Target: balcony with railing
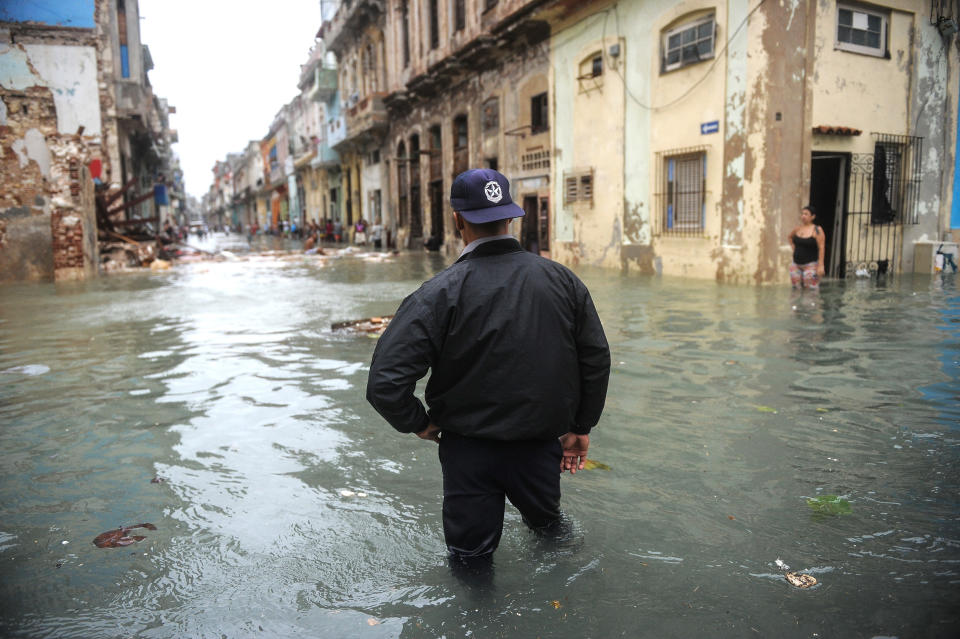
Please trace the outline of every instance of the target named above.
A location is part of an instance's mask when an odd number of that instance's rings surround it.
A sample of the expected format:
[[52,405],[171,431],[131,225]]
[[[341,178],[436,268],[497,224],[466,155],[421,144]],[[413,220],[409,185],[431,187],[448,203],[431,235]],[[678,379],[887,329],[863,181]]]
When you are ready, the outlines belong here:
[[336,52],[344,50],[366,26],[385,14],[385,0],[343,0],[334,17],[323,30],[323,38],[328,50]]
[[[357,100],[346,108],[345,119],[346,130],[344,138],[341,142],[361,144],[367,141],[376,140],[386,133],[388,125],[388,114],[383,99],[384,94],[372,94]],[[335,147],[336,143],[330,142],[331,147]]]
[[312,87],[307,94],[308,99],[318,102],[326,102],[336,93],[338,82],[338,74],[336,68],[318,65],[314,71],[314,77]]

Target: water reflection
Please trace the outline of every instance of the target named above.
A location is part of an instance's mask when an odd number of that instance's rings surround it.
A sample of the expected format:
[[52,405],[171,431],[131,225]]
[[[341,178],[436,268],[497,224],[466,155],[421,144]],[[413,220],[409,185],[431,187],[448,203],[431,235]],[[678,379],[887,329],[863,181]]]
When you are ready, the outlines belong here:
[[[797,296],[784,288],[719,287],[712,283],[616,276],[582,268],[604,321],[613,352],[610,400],[590,453],[610,467],[563,478],[564,507],[579,528],[569,543],[550,545],[530,534],[510,508],[490,578],[467,584],[447,566],[440,522],[441,478],[435,448],[392,432],[361,398],[374,340],[330,331],[333,321],[385,314],[443,263],[437,256],[407,255],[376,262],[357,256],[320,260],[290,253],[249,257],[235,245],[239,260],[196,264],[163,274],[125,275],[69,285],[17,285],[0,289],[0,633],[5,636],[101,636],[316,635],[385,637],[582,635],[669,636],[949,636],[958,621],[958,348],[959,303],[953,280],[902,279],[880,286],[828,283],[818,294]],[[90,542],[103,531],[139,522],[157,524],[144,541],[124,548],[99,549]],[[779,557],[821,581],[811,590],[791,589],[773,562]],[[851,514],[818,517],[806,499],[835,494],[850,502]]]

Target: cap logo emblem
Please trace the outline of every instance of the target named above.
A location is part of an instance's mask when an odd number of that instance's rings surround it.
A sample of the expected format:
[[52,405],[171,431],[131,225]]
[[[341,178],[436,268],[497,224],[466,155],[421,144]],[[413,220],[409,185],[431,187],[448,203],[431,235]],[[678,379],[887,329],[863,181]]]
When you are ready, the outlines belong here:
[[484,194],[489,201],[495,204],[501,201],[503,195],[499,184],[495,181],[491,180],[484,186]]

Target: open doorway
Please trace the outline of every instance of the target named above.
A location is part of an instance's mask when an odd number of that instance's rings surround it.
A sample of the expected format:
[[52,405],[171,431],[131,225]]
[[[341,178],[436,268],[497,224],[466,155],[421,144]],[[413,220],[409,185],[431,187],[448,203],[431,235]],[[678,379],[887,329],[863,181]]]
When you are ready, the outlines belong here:
[[443,209],[444,211],[443,185],[442,180],[436,180],[429,183],[429,196],[431,211],[431,244],[438,248],[443,244],[444,238],[444,230]]
[[524,218],[522,218],[521,233],[521,243],[524,250],[538,254],[540,249],[539,244],[537,219],[538,209],[537,196],[524,196],[523,201]]
[[521,221],[521,244],[525,250],[544,256],[549,256],[549,198],[535,195],[523,196],[523,204],[524,216]]
[[816,223],[824,229],[826,242],[824,271],[828,277],[841,278],[845,276],[844,236],[843,238],[847,175],[849,163],[849,154],[837,153],[822,153],[816,152],[812,154],[809,202],[816,210]]

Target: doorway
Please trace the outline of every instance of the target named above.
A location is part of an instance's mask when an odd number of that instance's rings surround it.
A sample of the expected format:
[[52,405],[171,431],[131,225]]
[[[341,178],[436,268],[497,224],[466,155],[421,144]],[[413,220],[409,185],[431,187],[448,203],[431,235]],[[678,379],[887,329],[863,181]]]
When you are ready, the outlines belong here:
[[812,153],[809,203],[816,210],[816,224],[823,228],[826,242],[825,246],[824,267],[827,276],[833,278],[845,278],[844,232],[847,174],[849,162],[849,154],[835,153],[816,153]]
[[443,184],[442,180],[436,180],[429,183],[429,196],[431,211],[431,238],[438,248],[444,241],[443,200]]
[[549,241],[550,236],[549,225],[549,198],[535,195],[523,196],[523,206],[524,214],[521,224],[521,235],[520,240],[524,250],[548,257],[550,248]]

